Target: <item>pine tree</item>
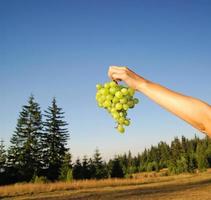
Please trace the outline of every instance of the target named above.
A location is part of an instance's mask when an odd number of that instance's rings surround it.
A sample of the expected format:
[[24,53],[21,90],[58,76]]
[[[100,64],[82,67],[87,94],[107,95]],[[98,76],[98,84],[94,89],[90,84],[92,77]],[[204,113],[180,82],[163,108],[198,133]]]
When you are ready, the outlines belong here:
[[62,164],[63,159],[68,150],[67,146],[66,148],[68,138],[69,138],[67,127],[68,124],[64,121],[64,112],[62,112],[62,109],[57,106],[56,100],[57,99],[53,98],[52,105],[48,107],[48,108],[45,112],[46,121],[44,122],[45,132],[43,135],[42,141],[43,147],[43,159],[45,164],[45,168],[47,172],[46,176],[51,180],[55,180],[58,178]]
[[93,162],[95,169],[95,178],[98,179],[107,178],[108,175],[106,165],[102,160],[102,158],[98,149],[96,149],[95,152]]
[[79,179],[83,179],[82,168],[82,167],[79,157],[76,161],[75,165],[74,163],[72,174],[73,174],[73,179],[77,179],[75,180]]
[[158,148],[160,152],[160,160],[159,165],[161,169],[163,168],[167,168],[170,157],[170,149],[169,145],[164,142],[160,142],[158,145]]
[[170,171],[170,172],[175,173],[177,173],[177,164],[179,159],[180,161],[182,151],[182,147],[180,141],[177,137],[175,137],[171,144],[171,158],[169,162],[168,167]]
[[206,140],[207,146],[206,153],[208,165],[209,169],[211,166],[211,138],[210,138],[207,136],[205,140]]
[[123,178],[124,176],[123,168],[121,163],[119,159],[120,158],[116,158],[112,161],[111,166],[111,177],[114,178]]
[[208,165],[206,151],[206,145],[203,141],[199,141],[197,146],[196,153],[197,162],[198,166],[198,170],[201,171],[205,171],[207,169]]
[[65,181],[71,181],[72,179],[72,162],[71,158],[72,158],[71,154],[67,152],[64,157],[63,160],[62,166],[61,166],[60,170],[60,174],[59,179]]
[[4,142],[2,139],[0,142],[0,173],[3,173],[5,170],[6,165],[5,167],[6,161],[6,152],[4,144]]
[[0,142],[0,185],[6,184],[7,183],[6,176],[6,159],[7,157],[5,148],[4,143],[4,142],[2,139]]
[[91,177],[90,176],[89,167],[89,163],[87,157],[88,156],[84,156],[82,163],[82,171],[83,179],[90,179]]
[[145,148],[144,152],[142,152],[140,159],[140,163],[141,161],[140,166],[140,171],[142,171],[142,172],[147,170],[147,166],[148,156],[148,152],[146,148]]
[[42,133],[42,120],[40,108],[38,103],[36,103],[33,96],[30,96],[28,103],[28,105],[24,105],[18,119],[16,130],[11,139],[11,145],[8,152],[8,164],[11,171],[12,169],[11,176],[13,173],[17,180],[23,181],[27,181],[31,180],[33,176],[39,174],[41,167],[41,149],[40,140]]
[[95,165],[92,158],[89,158],[88,163],[88,164],[89,178],[94,179],[95,178],[96,170]]

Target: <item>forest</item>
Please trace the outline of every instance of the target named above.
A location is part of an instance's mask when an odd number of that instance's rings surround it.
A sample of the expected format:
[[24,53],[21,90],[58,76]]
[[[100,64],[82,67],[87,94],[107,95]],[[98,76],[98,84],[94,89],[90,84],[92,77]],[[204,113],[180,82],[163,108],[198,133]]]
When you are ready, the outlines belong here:
[[162,141],[141,152],[136,155],[132,155],[130,151],[122,155],[117,155],[106,162],[102,157],[99,149],[96,149],[93,156],[89,158],[85,156],[81,159],[77,158],[75,162],[72,161],[71,149],[67,148],[67,143],[72,133],[67,129],[68,122],[65,121],[65,114],[62,108],[57,105],[56,98],[53,98],[51,105],[43,112],[32,94],[28,100],[27,104],[23,106],[18,118],[15,130],[11,138],[8,148],[5,148],[4,140],[1,138],[0,147],[0,185],[10,184],[20,182],[32,182],[30,183],[43,182],[68,181],[86,179],[126,178],[130,178],[134,173],[155,171],[157,172],[163,169],[168,169],[166,176],[173,174],[179,174],[185,172],[190,173],[194,173],[205,170],[211,167],[211,139],[207,137],[201,139],[196,136],[192,139],[188,139],[183,136],[181,138],[175,137],[170,144]]

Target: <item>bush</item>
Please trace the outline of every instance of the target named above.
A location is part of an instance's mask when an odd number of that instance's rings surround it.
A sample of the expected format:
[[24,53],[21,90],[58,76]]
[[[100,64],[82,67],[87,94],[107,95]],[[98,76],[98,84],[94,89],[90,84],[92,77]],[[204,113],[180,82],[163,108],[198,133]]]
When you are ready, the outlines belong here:
[[47,178],[43,176],[38,177],[40,176],[35,176],[34,180],[31,181],[34,183],[45,183],[49,182]]

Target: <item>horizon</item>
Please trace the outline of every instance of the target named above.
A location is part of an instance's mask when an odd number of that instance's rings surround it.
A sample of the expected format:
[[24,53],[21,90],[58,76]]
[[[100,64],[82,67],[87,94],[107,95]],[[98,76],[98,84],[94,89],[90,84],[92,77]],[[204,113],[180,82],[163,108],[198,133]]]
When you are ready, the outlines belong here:
[[211,102],[211,82],[210,78],[211,70],[211,42],[210,38],[211,32],[211,15],[210,11],[211,3],[207,1],[179,1],[175,2],[163,1],[158,2],[140,1],[91,1],[87,2],[79,1],[75,2],[63,0],[58,3],[54,1],[26,1],[22,0],[11,4],[7,1],[2,2],[0,16],[1,35],[0,40],[0,89],[1,93],[0,114],[0,139],[2,138],[7,146],[15,128],[18,116],[22,106],[26,104],[29,96],[33,94],[36,100],[40,105],[42,112],[51,102],[53,97],[56,97],[58,105],[65,113],[65,119],[69,124],[70,138],[68,145],[74,158],[93,155],[95,149],[99,148],[103,158],[107,160],[115,155],[130,151],[134,155],[153,145],[155,145],[162,140],[168,143],[175,137],[183,135],[188,138],[192,138],[195,134],[200,137],[204,136],[189,125],[164,110],[140,93],[134,95],[141,101],[129,114],[131,125],[122,136],[114,129],[115,123],[107,113],[98,107],[95,100],[96,84],[108,82],[107,72],[109,65],[120,65],[127,66],[147,79],[165,86],[171,89],[200,99],[207,102]]

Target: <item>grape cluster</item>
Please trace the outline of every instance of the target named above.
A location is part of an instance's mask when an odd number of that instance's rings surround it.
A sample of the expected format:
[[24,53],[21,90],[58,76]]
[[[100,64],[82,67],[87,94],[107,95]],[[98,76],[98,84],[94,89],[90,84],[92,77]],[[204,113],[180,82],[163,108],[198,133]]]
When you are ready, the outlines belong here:
[[133,108],[139,101],[138,99],[133,97],[135,92],[132,88],[130,88],[120,85],[113,81],[109,82],[108,82],[103,85],[99,84],[96,85],[97,91],[96,95],[96,99],[98,103],[98,106],[107,109],[107,110],[112,116],[117,123],[117,129],[120,133],[124,133],[125,129],[124,126],[129,126],[130,124],[130,120],[131,119],[127,118],[127,113],[128,109]]

